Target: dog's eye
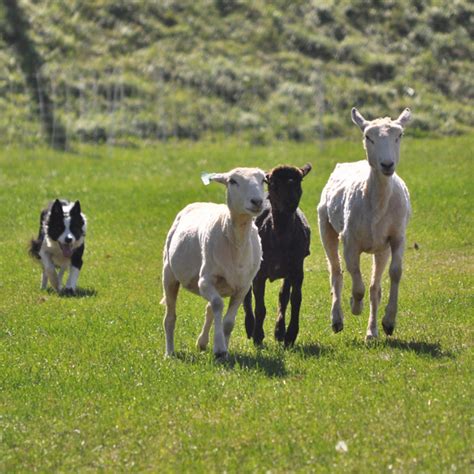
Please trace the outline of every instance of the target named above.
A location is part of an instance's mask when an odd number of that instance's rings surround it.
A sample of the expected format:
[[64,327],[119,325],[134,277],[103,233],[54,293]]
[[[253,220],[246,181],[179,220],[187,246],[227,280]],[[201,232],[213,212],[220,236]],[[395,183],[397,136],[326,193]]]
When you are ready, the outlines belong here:
[[229,184],[233,185],[237,185],[238,184],[236,180],[232,178],[229,179]]

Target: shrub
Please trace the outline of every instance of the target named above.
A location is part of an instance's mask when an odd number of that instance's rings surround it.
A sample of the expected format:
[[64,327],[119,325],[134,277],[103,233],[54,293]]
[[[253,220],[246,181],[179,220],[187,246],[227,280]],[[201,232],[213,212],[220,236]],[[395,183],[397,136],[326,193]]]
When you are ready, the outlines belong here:
[[226,16],[230,14],[234,11],[239,7],[239,3],[238,0],[214,0],[215,7],[216,7],[221,16]]
[[[343,136],[346,130],[345,121],[342,116],[336,115],[324,115],[322,122],[322,132],[323,136],[328,137],[336,137]],[[321,125],[317,122],[314,129],[317,130]]]
[[292,46],[303,54],[312,58],[317,58],[325,60],[328,60],[335,57],[336,52],[336,48],[334,43],[326,37],[322,35],[318,35],[307,32],[300,31],[299,29],[291,27],[287,29],[287,35],[289,42]]
[[446,33],[452,30],[454,25],[454,19],[453,12],[448,8],[433,7],[428,13],[428,24],[434,31]]
[[363,76],[366,80],[379,82],[388,81],[394,78],[396,74],[396,70],[395,61],[391,59],[384,57],[372,57],[367,64],[363,67]]

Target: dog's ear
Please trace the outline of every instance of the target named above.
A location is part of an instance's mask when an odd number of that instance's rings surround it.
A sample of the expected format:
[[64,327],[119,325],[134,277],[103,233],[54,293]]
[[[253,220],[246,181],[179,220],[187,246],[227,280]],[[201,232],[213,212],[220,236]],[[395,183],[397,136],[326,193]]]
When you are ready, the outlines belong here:
[[63,218],[64,216],[63,209],[61,203],[59,199],[56,199],[53,204],[51,208],[51,216],[55,216]]
[[80,215],[81,213],[81,207],[80,202],[78,199],[74,204],[72,208],[71,209],[70,214],[72,215],[77,214],[75,215]]

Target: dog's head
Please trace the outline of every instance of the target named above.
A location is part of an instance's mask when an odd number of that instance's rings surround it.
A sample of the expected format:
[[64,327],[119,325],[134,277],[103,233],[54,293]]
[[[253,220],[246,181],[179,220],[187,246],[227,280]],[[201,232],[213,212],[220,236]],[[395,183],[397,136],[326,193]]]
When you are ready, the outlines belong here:
[[81,212],[80,202],[70,203],[56,199],[52,205],[46,221],[46,232],[49,239],[58,243],[65,258],[70,258],[74,250],[83,244],[86,230],[86,221],[85,217]]

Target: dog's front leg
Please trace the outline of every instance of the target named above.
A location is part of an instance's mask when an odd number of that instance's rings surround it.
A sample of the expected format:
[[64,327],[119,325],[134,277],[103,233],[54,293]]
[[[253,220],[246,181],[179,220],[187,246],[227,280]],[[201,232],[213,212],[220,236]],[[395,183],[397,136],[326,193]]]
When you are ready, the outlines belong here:
[[78,278],[80,273],[80,269],[72,265],[70,267],[69,274],[65,289],[65,293],[67,294],[74,295],[75,293]]
[[52,264],[45,265],[45,270],[48,280],[49,278],[50,283],[54,290],[59,292],[59,283],[57,274],[55,269],[54,264],[50,263]]
[[76,291],[76,287],[78,278],[83,264],[82,258],[85,247],[84,244],[77,248],[74,252],[72,256],[68,279],[66,285],[66,289],[65,287],[66,294],[74,295]]
[[66,266],[62,266],[59,271],[58,274],[58,290],[60,291],[62,288],[62,284],[63,276],[65,272],[67,267]]
[[43,267],[42,277],[41,288],[42,290],[46,290],[48,281],[48,276],[45,269]]
[[[46,288],[47,279],[49,279],[50,283],[54,290],[59,291],[59,283],[58,276],[56,272],[55,267],[50,255],[48,253],[40,251],[40,257],[42,262],[43,268],[43,272],[42,287]],[[46,278],[46,283],[45,281]]]

